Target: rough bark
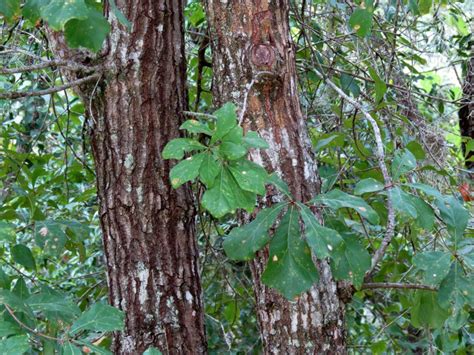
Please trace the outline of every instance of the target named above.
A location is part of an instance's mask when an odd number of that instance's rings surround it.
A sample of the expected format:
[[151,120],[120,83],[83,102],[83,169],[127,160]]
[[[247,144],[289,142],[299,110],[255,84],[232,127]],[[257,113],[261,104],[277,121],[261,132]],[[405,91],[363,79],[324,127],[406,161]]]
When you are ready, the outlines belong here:
[[[207,0],[208,17],[211,27],[211,42],[213,53],[213,82],[214,104],[218,106],[228,101],[236,103],[242,111],[246,97],[248,102],[243,122],[245,129],[256,130],[271,145],[268,150],[250,152],[251,159],[263,165],[270,171],[276,171],[289,185],[292,192],[297,200],[307,201],[320,191],[317,170],[311,150],[311,144],[300,107],[297,92],[294,50],[289,33],[288,0],[230,1]],[[336,282],[332,278],[328,263],[318,263],[320,274],[320,283],[293,302],[288,301],[260,282],[268,257],[268,250],[263,250],[251,264],[259,323],[265,354],[324,354],[345,353],[344,304],[339,296]],[[273,197],[270,191],[266,202]]]
[[[168,176],[173,163],[162,159],[161,152],[167,142],[179,135],[178,128],[182,119],[182,111],[186,109],[184,38],[183,33],[183,12],[184,0],[134,1],[116,0],[117,5],[132,23],[132,30],[128,31],[110,14],[112,29],[107,50],[102,59],[107,69],[104,80],[96,85],[80,88],[80,92],[91,110],[92,142],[100,204],[100,215],[107,268],[110,303],[125,312],[125,330],[114,335],[113,351],[117,354],[140,354],[152,345],[166,354],[206,354],[206,346],[199,274],[197,264],[198,252],[195,239],[194,216],[195,212],[191,192],[188,188],[172,189]],[[59,57],[76,59],[80,52],[68,50],[59,36],[50,36]]]
[[[474,54],[467,64],[466,76],[463,87],[463,97],[459,114],[459,119],[461,135],[468,138],[474,139]],[[474,157],[474,152],[468,152],[466,157],[466,143],[462,143],[462,147],[466,160],[465,164],[466,168],[472,170],[474,167],[474,161],[468,161]]]

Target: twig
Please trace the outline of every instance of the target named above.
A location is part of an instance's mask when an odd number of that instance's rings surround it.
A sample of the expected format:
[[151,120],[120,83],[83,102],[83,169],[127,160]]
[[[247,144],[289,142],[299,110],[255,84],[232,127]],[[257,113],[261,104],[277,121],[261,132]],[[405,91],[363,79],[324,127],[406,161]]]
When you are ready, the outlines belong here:
[[414,284],[394,283],[387,282],[385,283],[364,283],[361,288],[362,289],[415,289],[422,290],[437,291],[438,289],[432,286],[421,284]]
[[75,71],[79,71],[81,70],[86,72],[90,72],[95,71],[99,69],[99,67],[91,67],[82,65],[74,62],[62,60],[50,60],[52,61],[47,61],[37,64],[27,66],[23,66],[16,68],[6,68],[0,69],[0,74],[13,74],[39,70],[51,67],[63,67],[68,70]]
[[207,119],[210,119],[215,120],[217,117],[213,115],[204,113],[189,111],[182,111],[183,114],[188,116],[199,117]]
[[[377,157],[379,167],[383,176],[386,190],[390,190],[393,186],[392,178],[389,174],[385,161],[385,155],[381,132],[375,119],[365,110],[363,106],[348,95],[333,82],[328,78],[322,74],[317,69],[313,69],[317,75],[321,77],[323,81],[331,87],[342,97],[354,107],[363,113],[364,116],[371,125],[374,133],[377,148],[375,152]],[[392,200],[389,193],[387,195],[387,223],[385,235],[380,246],[376,251],[372,258],[371,266],[366,275],[366,279],[370,279],[377,265],[384,255],[395,233],[395,213]]]
[[12,92],[0,93],[0,99],[16,99],[30,97],[41,96],[63,91],[70,88],[82,85],[82,84],[98,79],[101,75],[101,73],[95,73],[77,80],[72,81],[62,85],[53,87],[47,89],[35,91],[27,92]]

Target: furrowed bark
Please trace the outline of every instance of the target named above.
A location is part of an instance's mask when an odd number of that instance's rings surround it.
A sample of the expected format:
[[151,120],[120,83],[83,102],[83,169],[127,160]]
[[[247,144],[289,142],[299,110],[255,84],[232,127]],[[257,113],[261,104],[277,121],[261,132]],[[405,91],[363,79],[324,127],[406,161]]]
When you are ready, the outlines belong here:
[[[474,139],[474,49],[473,52],[473,56],[468,60],[467,67],[466,76],[463,87],[463,98],[461,102],[461,107],[459,111],[459,119],[461,134],[464,137]],[[466,143],[462,142],[462,146],[466,161],[465,164],[466,168],[470,170],[474,168],[474,161],[470,161],[474,156],[474,152],[466,152]],[[471,173],[471,180],[474,175]]]
[[[131,32],[120,25],[114,16],[110,15],[112,28],[107,51],[103,60],[108,71],[103,80],[79,90],[90,113],[92,124],[92,143],[97,175],[98,193],[100,200],[100,214],[107,267],[110,303],[125,312],[125,330],[114,335],[113,351],[117,354],[140,354],[152,345],[166,354],[206,354],[206,346],[200,280],[197,263],[198,253],[195,237],[194,219],[195,213],[191,191],[187,186],[174,191],[168,177],[173,163],[162,158],[161,152],[168,141],[179,136],[178,128],[183,119],[182,113],[187,107],[183,26],[183,14],[184,0],[134,1],[116,0],[116,4],[132,24]],[[63,59],[77,58],[78,52],[69,50],[57,35],[51,36],[57,54]]]
[[[297,201],[307,201],[319,192],[319,181],[305,121],[300,109],[297,90],[294,50],[289,33],[288,14],[288,0],[234,1],[207,0],[208,17],[211,27],[211,42],[213,53],[213,84],[214,102],[217,107],[228,101],[238,104],[240,109],[244,108],[243,123],[246,130],[256,130],[271,145],[268,150],[250,152],[250,159],[263,165],[270,171],[276,171],[288,184]],[[318,263],[320,283],[291,303],[260,282],[268,257],[268,250],[263,250],[251,264],[259,323],[265,354],[324,354],[345,353],[344,304],[339,295],[336,282],[332,278],[329,266],[324,262]],[[274,194],[270,192],[266,198],[269,202]]]

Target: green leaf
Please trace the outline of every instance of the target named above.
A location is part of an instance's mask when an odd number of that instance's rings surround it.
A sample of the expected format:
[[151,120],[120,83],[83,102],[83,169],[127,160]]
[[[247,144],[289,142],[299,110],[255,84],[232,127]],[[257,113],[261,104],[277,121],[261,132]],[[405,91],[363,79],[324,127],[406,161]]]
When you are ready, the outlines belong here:
[[233,129],[237,125],[236,106],[231,103],[227,103],[214,113],[217,118],[216,124],[216,128],[215,132],[212,137],[211,143],[215,143],[222,138]]
[[434,224],[435,220],[434,212],[430,205],[420,198],[413,195],[409,194],[410,204],[417,210],[417,216],[416,220],[418,225],[425,230],[430,231],[434,228]]
[[68,341],[66,341],[62,346],[62,355],[82,355],[82,350],[76,346],[72,343]]
[[444,198],[443,200],[437,200],[436,204],[440,212],[441,217],[446,224],[448,228],[448,232],[456,239],[454,240],[459,240],[463,235],[468,223],[470,215],[468,211],[464,207],[455,197],[452,196]]
[[406,214],[414,218],[418,218],[418,213],[416,208],[411,203],[411,197],[408,193],[404,192],[401,188],[397,186],[398,187],[393,187],[387,192],[391,199],[394,209],[401,213]]
[[266,191],[265,184],[268,178],[267,172],[259,165],[247,160],[239,160],[228,165],[230,171],[234,177],[238,184],[243,190],[256,193],[261,195],[265,195]]
[[279,203],[271,207],[261,210],[253,221],[238,228],[233,228],[229,234],[225,239],[223,245],[225,251],[228,257],[234,260],[249,260],[253,258],[256,252],[262,248],[268,243],[269,239],[268,231],[275,222],[283,208],[287,207],[287,203]]
[[199,153],[201,154],[194,155],[182,161],[170,170],[170,178],[173,188],[177,188],[187,182],[195,179],[199,174],[200,168],[203,161],[206,156],[206,153]]
[[431,285],[439,285],[446,276],[450,270],[451,258],[451,254],[445,252],[439,251],[429,251],[425,252],[416,254],[413,260],[413,264],[419,269],[424,271],[424,282]]
[[[353,76],[343,73],[342,73],[340,77],[340,81],[341,89],[348,94],[352,93],[354,97],[356,97],[360,95],[360,88],[356,80]],[[317,149],[321,149],[321,144],[318,144]]]
[[112,355],[112,353],[106,349],[102,347],[96,346],[89,342],[82,340],[76,340],[75,343],[82,345],[88,348],[92,351],[93,354],[104,355]]
[[0,266],[0,288],[9,290],[10,288],[11,282],[10,278],[4,271]]
[[124,316],[123,312],[111,306],[100,303],[95,303],[92,307],[80,316],[73,324],[70,329],[70,334],[74,334],[84,330],[88,330],[105,332],[112,331],[118,331],[123,329],[124,321]]
[[72,48],[77,48],[82,47],[87,48],[97,53],[102,47],[103,42],[109,33],[111,28],[110,24],[108,22],[100,12],[95,10],[89,9],[87,17],[84,19],[70,19],[65,25],[65,36],[67,44]]
[[30,307],[23,302],[23,300],[13,293],[7,290],[0,289],[0,304],[5,304],[9,306],[16,312],[21,312],[30,317],[33,317],[34,315]]
[[357,183],[354,190],[354,194],[357,195],[361,195],[365,193],[368,193],[380,191],[384,189],[384,184],[372,178],[368,178],[362,180]]
[[419,0],[418,3],[418,9],[420,13],[420,14],[424,15],[429,13],[432,6],[432,0]]
[[385,94],[387,90],[387,86],[384,81],[381,80],[375,69],[369,66],[368,69],[370,75],[373,80],[374,80],[375,84],[376,102],[379,103],[383,99]]
[[20,8],[20,0],[1,0],[0,3],[0,14],[4,16],[7,20],[12,20],[15,15],[19,14]]
[[70,0],[66,1],[62,0],[51,0],[47,6],[41,8],[41,17],[48,22],[48,25],[53,29],[57,31],[63,30],[67,22],[73,19],[84,20],[88,18],[90,10],[85,3],[84,0]]
[[406,148],[414,155],[417,160],[422,160],[426,158],[426,154],[421,144],[416,141],[412,141],[407,144]]
[[241,158],[247,154],[247,149],[242,145],[237,144],[230,142],[224,142],[220,145],[219,150],[219,152],[228,159],[231,160],[236,160]]
[[355,30],[358,36],[363,37],[367,36],[370,32],[372,27],[373,15],[372,13],[365,9],[359,8],[354,11],[349,20],[349,24],[352,29]]
[[336,249],[331,253],[331,267],[334,277],[338,280],[350,280],[358,290],[363,283],[366,271],[371,267],[371,259],[370,255],[365,248],[362,247],[356,236],[352,235],[343,236],[344,243],[340,243]]
[[23,266],[28,270],[34,270],[36,269],[36,265],[35,260],[31,251],[28,247],[22,244],[17,244],[11,249],[11,253],[14,261],[19,264]]
[[392,171],[393,179],[396,180],[402,175],[416,168],[417,165],[415,156],[407,149],[406,149],[401,152],[397,152],[393,160]]
[[30,295],[29,290],[25,282],[23,277],[19,277],[12,291],[16,296],[23,300],[26,300]]
[[65,227],[60,223],[50,220],[45,221],[37,222],[35,226],[35,240],[37,245],[42,248],[46,255],[50,255],[57,256],[62,254],[66,243],[68,239],[68,237],[64,231]]
[[449,315],[448,311],[442,308],[438,302],[437,297],[435,292],[422,290],[417,292],[412,303],[413,305],[411,309],[411,318],[412,322],[415,327],[440,328]]
[[454,261],[452,264],[448,274],[441,283],[439,288],[438,297],[439,304],[443,307],[447,308],[451,303],[453,306],[455,311],[459,310],[466,304],[472,307],[474,306],[474,278],[472,274],[466,275],[462,267],[458,261]]
[[293,299],[298,295],[305,291],[309,290],[319,278],[317,270],[312,260],[311,252],[305,241],[301,238],[298,214],[294,207],[291,207],[282,219],[271,241],[268,263],[266,268],[262,276],[262,280],[264,284],[277,290],[288,299]]
[[234,213],[237,208],[245,208],[248,212],[252,211],[256,203],[256,195],[253,193],[245,191],[240,188],[228,169],[223,167],[217,177],[213,187],[205,192],[202,199],[202,206],[210,212],[215,218],[219,218],[230,212]]
[[113,13],[121,24],[125,26],[129,31],[131,30],[132,26],[131,22],[126,18],[124,14],[120,11],[116,5],[115,0],[109,0],[110,5]]
[[162,355],[162,353],[157,349],[153,347],[151,347],[147,349],[143,354],[144,355]]
[[343,240],[337,231],[320,225],[310,208],[299,202],[297,204],[300,209],[300,214],[303,220],[305,232],[306,240],[316,256],[321,259],[331,256],[333,250],[335,250]]
[[420,183],[406,183],[408,184],[404,184],[404,186],[408,186],[423,192],[424,193],[429,196],[434,197],[438,199],[442,199],[443,198],[441,193],[436,189],[428,185]]
[[212,136],[213,132],[212,131],[208,126],[207,124],[199,122],[200,121],[194,120],[186,120],[180,127],[180,129],[184,129],[191,133],[200,134],[202,133],[208,135],[208,136]]
[[19,355],[23,354],[29,350],[30,350],[30,346],[28,340],[28,336],[24,335],[19,335],[0,340],[0,354],[12,354]]
[[248,131],[246,135],[244,136],[243,140],[247,147],[255,148],[268,149],[269,147],[268,143],[262,138],[259,136],[257,132],[252,131]]
[[237,125],[233,128],[226,134],[222,137],[222,142],[229,142],[234,143],[238,145],[242,145],[245,147],[245,145],[243,145],[243,128]]
[[14,242],[15,238],[15,226],[12,224],[7,222],[1,221],[0,222],[0,241],[3,241],[11,243]]
[[206,148],[206,147],[197,141],[192,139],[186,138],[178,138],[174,139],[167,143],[162,153],[163,159],[183,159],[185,153],[196,150],[202,150]]
[[281,192],[287,196],[290,200],[293,200],[293,197],[290,192],[287,183],[280,178],[277,174],[278,173],[273,173],[269,175],[268,179],[268,183],[270,183],[277,188],[277,190]]
[[199,171],[199,175],[201,182],[205,184],[207,188],[211,188],[213,186],[217,176],[219,173],[221,168],[220,164],[217,160],[212,153],[206,153],[202,163]]
[[68,300],[66,296],[61,294],[56,294],[45,292],[44,291],[30,297],[26,302],[34,311],[39,311],[43,313],[50,319],[56,319],[61,320],[67,323],[71,323],[73,319],[77,318],[81,313],[79,308],[75,304]]
[[48,4],[50,0],[27,0],[22,10],[22,12],[23,16],[32,22],[33,24],[37,22],[40,18],[41,14],[41,8]]
[[342,208],[350,208],[354,209],[362,216],[367,219],[370,223],[375,224],[379,224],[379,216],[372,207],[365,202],[362,198],[350,195],[338,189],[334,189],[327,193],[319,195],[310,201],[319,204],[323,204],[331,208],[336,210]]
[[0,320],[0,338],[6,337],[8,336],[22,333],[22,329],[16,324],[4,320]]

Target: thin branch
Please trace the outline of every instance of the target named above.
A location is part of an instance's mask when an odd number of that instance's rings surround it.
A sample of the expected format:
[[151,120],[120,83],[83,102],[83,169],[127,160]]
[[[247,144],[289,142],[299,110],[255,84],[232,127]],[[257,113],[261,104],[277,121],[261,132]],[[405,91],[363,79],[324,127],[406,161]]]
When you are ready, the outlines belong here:
[[432,286],[421,284],[414,284],[394,283],[387,282],[385,283],[364,283],[361,288],[362,289],[415,289],[422,290],[437,291],[438,289]]
[[50,60],[52,61],[47,61],[37,64],[27,66],[23,66],[16,68],[6,68],[0,69],[0,74],[12,74],[21,73],[40,70],[52,67],[62,67],[68,70],[73,71],[79,71],[81,70],[87,72],[91,72],[100,69],[99,67],[91,67],[82,65],[74,62],[62,60]]
[[[363,113],[364,116],[371,125],[374,133],[377,148],[375,151],[376,157],[377,155],[378,164],[383,176],[386,190],[390,190],[393,186],[392,178],[389,174],[385,161],[385,155],[381,132],[375,119],[365,110],[363,106],[348,95],[332,81],[313,67],[316,74],[321,77],[323,81],[336,91],[337,93],[354,107]],[[377,265],[385,254],[386,250],[391,242],[395,233],[395,212],[393,206],[393,202],[389,194],[387,194],[387,209],[388,213],[387,218],[387,223],[385,235],[379,248],[378,248],[373,256],[370,268],[366,274],[366,279],[370,279]]]
[[182,111],[183,114],[188,116],[195,117],[199,117],[207,119],[215,120],[217,117],[213,115],[209,114],[202,113],[198,112],[188,111]]
[[100,73],[95,73],[77,80],[71,81],[63,85],[57,86],[42,90],[27,92],[14,92],[0,93],[0,99],[16,99],[30,97],[40,96],[47,95],[65,90],[74,87],[79,86],[85,83],[98,79],[102,74]]

